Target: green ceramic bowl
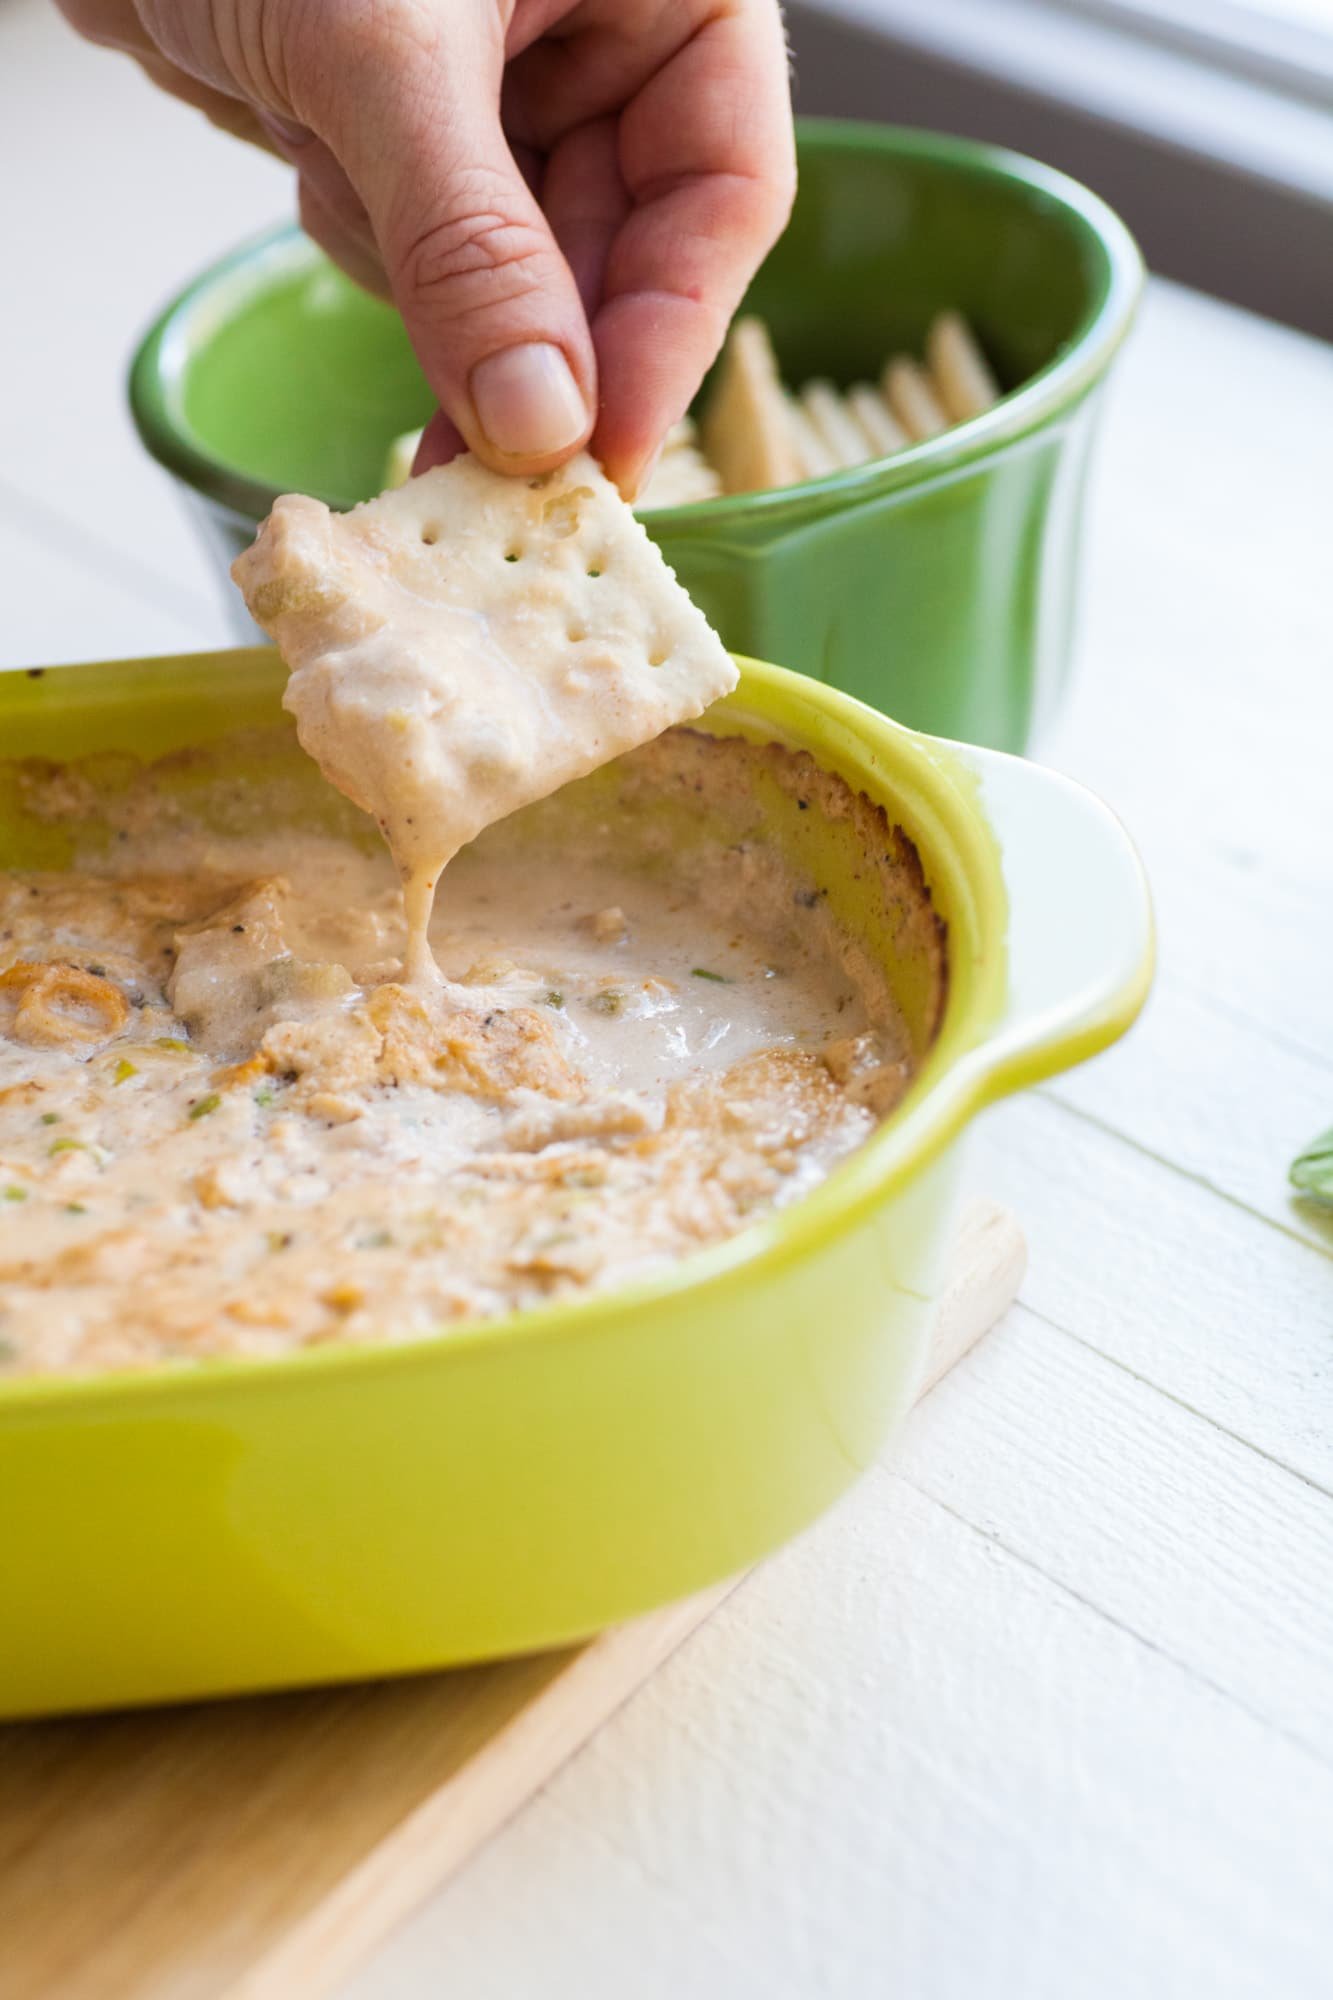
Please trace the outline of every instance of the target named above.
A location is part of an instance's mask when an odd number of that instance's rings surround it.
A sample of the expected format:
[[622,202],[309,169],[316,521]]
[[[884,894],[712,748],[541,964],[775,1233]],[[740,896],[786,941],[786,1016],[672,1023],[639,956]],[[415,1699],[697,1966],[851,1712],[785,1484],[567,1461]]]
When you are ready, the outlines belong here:
[[[779,492],[650,513],[646,523],[686,586],[734,650],[774,658],[858,696],[912,726],[1018,751],[1059,689],[1069,660],[1084,472],[1102,382],[1131,319],[1141,282],[1140,258],[1126,230],[1098,198],[1060,174],[1010,153],[924,133],[826,120],[800,124],[800,192],[790,227],[756,278],[748,303],[768,319],[789,381],[821,372],[843,382],[874,375],[890,351],[920,348],[929,319],[946,303],[965,310],[1009,392],[992,412],[893,457]],[[223,571],[282,490],[305,490],[343,508],[380,489],[389,440],[424,421],[433,406],[396,313],[358,292],[291,228],[244,247],[204,274],[170,305],[140,346],[129,381],[132,407],[143,441],[191,495]]]
[[[979,1107],[1093,1054],[1123,1031],[1141,1005],[1151,972],[1151,922],[1142,874],[1126,836],[1106,809],[1070,782],[1012,757],[914,736],[840,693],[777,669],[744,662],[739,690],[705,718],[708,729],[801,747],[879,804],[913,841],[948,939],[948,997],[938,1035],[900,1109],[814,1193],[648,1283],[391,1348],[319,1349],[274,1362],[217,1361],[89,1380],[19,1379],[0,1385],[0,1519],[23,1527],[4,1536],[0,1716],[409,1671],[568,1641],[739,1570],[809,1522],[868,1465],[910,1402],[951,1236],[958,1137]],[[283,722],[281,666],[270,649],[0,676],[0,743],[17,757],[157,756]],[[822,823],[772,786],[764,833],[791,850],[890,972],[915,1031],[937,999],[887,945],[895,919],[841,822]],[[0,865],[57,864],[50,823],[34,821],[0,764]]]

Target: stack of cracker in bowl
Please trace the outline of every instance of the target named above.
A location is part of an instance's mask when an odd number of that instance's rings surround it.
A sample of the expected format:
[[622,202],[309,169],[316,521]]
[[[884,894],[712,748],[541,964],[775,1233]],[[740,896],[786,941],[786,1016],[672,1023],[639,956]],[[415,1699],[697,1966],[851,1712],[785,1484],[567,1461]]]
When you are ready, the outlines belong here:
[[[960,312],[941,311],[929,326],[922,360],[901,352],[888,357],[877,383],[862,380],[841,391],[828,378],[811,378],[794,393],[782,380],[767,325],[756,315],[741,316],[732,326],[698,425],[688,415],[670,429],[657,464],[635,503],[640,513],[688,505],[726,495],[778,489],[889,456],[980,414],[997,402],[1002,392],[974,335]],[[386,468],[386,485],[398,486],[408,479],[421,431],[413,431],[394,441]]]
[[[863,380],[841,391],[828,378],[812,378],[793,394],[782,380],[766,325],[757,316],[738,319],[729,334],[701,422],[702,461],[717,475],[716,492],[740,493],[781,488],[891,455],[982,413],[998,400],[1002,392],[973,334],[959,312],[940,312],[929,327],[923,362],[901,352],[885,362],[878,384]],[[670,464],[670,453],[666,451],[639,507],[680,504],[657,497],[655,486]]]

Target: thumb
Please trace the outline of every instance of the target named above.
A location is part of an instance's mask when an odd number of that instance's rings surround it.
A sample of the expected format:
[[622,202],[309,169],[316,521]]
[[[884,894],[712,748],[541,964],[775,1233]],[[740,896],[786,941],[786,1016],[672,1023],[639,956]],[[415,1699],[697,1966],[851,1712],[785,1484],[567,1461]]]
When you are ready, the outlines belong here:
[[393,294],[424,372],[444,412],[477,455],[502,472],[536,473],[559,463],[588,440],[596,409],[596,364],[589,329],[572,273],[509,149],[499,122],[502,46],[474,48],[469,36],[464,47],[400,43],[389,60],[359,65],[356,86],[330,106],[330,141],[366,207]]

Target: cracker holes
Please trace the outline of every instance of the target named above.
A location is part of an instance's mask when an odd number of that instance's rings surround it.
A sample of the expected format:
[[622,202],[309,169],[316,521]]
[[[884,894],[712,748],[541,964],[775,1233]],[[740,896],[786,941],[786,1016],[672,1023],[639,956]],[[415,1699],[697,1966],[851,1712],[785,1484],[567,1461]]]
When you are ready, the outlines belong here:
[[512,546],[505,550],[503,558],[506,563],[513,564],[518,562],[524,552],[521,546]]
[[427,546],[433,546],[439,541],[442,531],[441,524],[437,522],[432,522],[424,525],[421,532],[421,542]]

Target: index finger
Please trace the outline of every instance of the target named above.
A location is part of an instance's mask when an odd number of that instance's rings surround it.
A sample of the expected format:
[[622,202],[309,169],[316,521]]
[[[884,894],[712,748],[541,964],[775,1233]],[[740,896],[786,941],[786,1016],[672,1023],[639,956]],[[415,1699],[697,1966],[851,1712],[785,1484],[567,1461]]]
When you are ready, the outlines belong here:
[[684,413],[712,362],[750,279],[787,220],[795,188],[795,155],[785,48],[779,12],[771,0],[746,0],[711,16],[640,89],[619,119],[619,171],[631,203],[605,258],[601,302],[591,322],[599,369],[600,403],[591,449],[623,491],[632,495],[667,429]]

